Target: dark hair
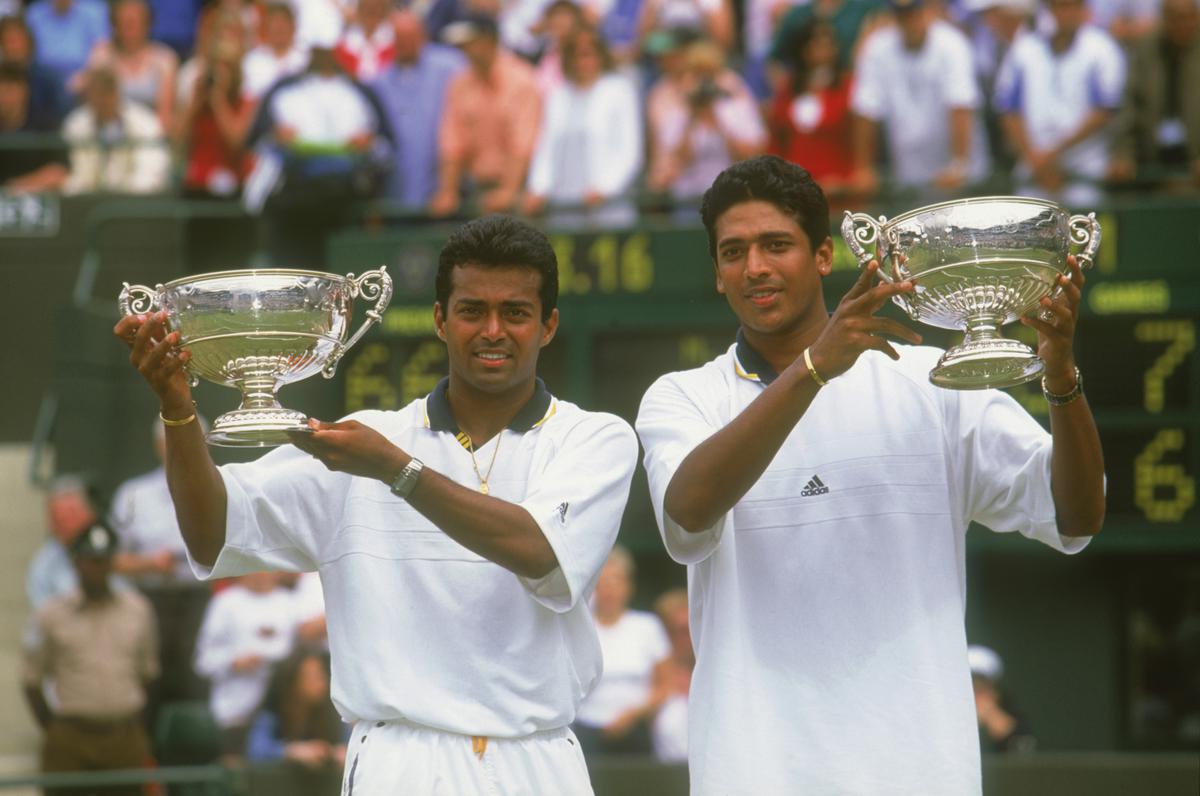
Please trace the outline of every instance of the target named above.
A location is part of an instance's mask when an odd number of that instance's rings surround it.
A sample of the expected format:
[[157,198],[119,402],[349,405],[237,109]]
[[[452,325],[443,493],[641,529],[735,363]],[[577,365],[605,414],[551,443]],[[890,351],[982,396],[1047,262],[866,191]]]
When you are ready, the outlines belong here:
[[585,38],[589,39],[597,51],[601,62],[601,72],[606,73],[612,71],[614,64],[614,59],[604,38],[595,28],[587,25],[581,25],[564,39],[561,57],[561,68],[564,75],[573,82],[577,79],[575,60],[580,40]]
[[736,163],[720,173],[703,196],[700,212],[708,237],[710,255],[716,260],[716,222],[723,213],[736,204],[757,200],[769,202],[794,219],[807,235],[814,252],[830,234],[829,211],[824,192],[806,169],[772,155],[763,155]]
[[297,697],[296,690],[302,667],[309,659],[316,659],[321,666],[327,679],[331,676],[328,656],[316,650],[301,648],[280,663],[273,673],[263,707],[278,718],[277,735],[283,741],[311,740],[322,739],[334,744],[342,740],[342,730],[340,718],[330,700],[326,698],[313,705],[306,705]]
[[14,61],[4,61],[0,63],[0,81],[11,83],[29,83],[28,71],[23,65]]
[[448,311],[447,303],[452,287],[452,272],[454,268],[467,265],[490,267],[527,267],[538,271],[541,276],[539,295],[541,303],[541,319],[544,323],[556,307],[558,292],[558,272],[556,255],[544,233],[527,223],[505,215],[489,215],[466,223],[452,233],[441,251],[436,279],[436,300],[445,315]]

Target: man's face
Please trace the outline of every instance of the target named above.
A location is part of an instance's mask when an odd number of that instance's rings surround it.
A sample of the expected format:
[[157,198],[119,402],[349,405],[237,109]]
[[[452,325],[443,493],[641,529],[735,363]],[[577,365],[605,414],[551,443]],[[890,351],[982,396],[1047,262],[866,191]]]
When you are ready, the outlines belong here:
[[417,60],[424,42],[424,32],[422,24],[416,14],[408,11],[398,11],[393,14],[392,20],[394,36],[395,60],[401,64],[411,64]]
[[32,57],[32,45],[29,35],[19,24],[6,24],[0,32],[0,50],[4,55],[4,60],[24,64],[30,63]]
[[108,580],[112,567],[112,559],[107,556],[75,556],[73,561],[79,580],[80,588],[85,595],[93,596],[106,593],[108,585]]
[[755,200],[735,204],[719,216],[716,222],[716,286],[746,329],[762,334],[786,333],[811,322],[816,322],[827,317],[820,280],[832,269],[832,241],[827,237],[813,252],[807,235],[797,221],[770,202]]
[[439,336],[446,342],[451,378],[481,392],[499,394],[526,386],[535,378],[539,352],[554,336],[559,321],[556,309],[544,323],[541,319],[542,306],[539,294],[541,274],[533,268],[520,266],[483,267],[468,264],[454,268],[451,274],[451,288],[444,313],[440,304],[435,305],[435,323]]
[[269,47],[279,50],[290,48],[294,42],[295,26],[293,18],[288,12],[278,9],[273,9],[267,12],[264,28],[264,39]]
[[895,15],[902,38],[906,46],[912,50],[922,46],[932,19],[930,8],[921,5],[896,10]]
[[597,612],[604,614],[619,614],[625,610],[633,594],[633,584],[626,569],[620,563],[610,560],[603,567],[597,580],[594,592],[594,597]]
[[1047,4],[1055,23],[1055,31],[1060,34],[1073,34],[1086,23],[1088,16],[1088,10],[1083,0],[1048,0]]
[[495,58],[497,43],[495,39],[487,36],[477,36],[460,45],[461,50],[468,61],[475,70],[482,72],[489,70]]
[[53,496],[48,503],[48,518],[52,536],[63,545],[67,546],[83,531],[95,523],[98,518],[85,496],[79,493],[67,491]]

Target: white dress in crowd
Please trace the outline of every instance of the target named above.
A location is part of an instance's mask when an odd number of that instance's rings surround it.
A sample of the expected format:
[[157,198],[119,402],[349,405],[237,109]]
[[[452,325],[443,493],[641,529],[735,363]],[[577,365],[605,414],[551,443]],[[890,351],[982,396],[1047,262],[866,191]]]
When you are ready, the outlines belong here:
[[[216,594],[209,604],[197,640],[195,666],[197,673],[211,681],[209,704],[211,713],[219,727],[235,727],[247,723],[264,698],[271,677],[271,665],[287,657],[293,649],[296,611],[292,592],[281,587],[262,594],[236,584]],[[232,670],[233,661],[247,655],[258,655],[265,662],[253,671],[237,673]]]

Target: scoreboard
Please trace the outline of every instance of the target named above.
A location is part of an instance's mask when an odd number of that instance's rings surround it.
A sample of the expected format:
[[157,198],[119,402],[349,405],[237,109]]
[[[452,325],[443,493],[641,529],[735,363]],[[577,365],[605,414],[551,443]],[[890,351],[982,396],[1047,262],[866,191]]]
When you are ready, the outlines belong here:
[[[1104,240],[1096,266],[1088,272],[1075,349],[1087,396],[1100,427],[1108,479],[1107,531],[1095,540],[1097,549],[1200,549],[1200,534],[1196,533],[1200,374],[1195,343],[1200,303],[1200,208],[1133,206],[1100,214]],[[703,364],[732,344],[737,321],[716,290],[704,229],[667,226],[605,233],[550,233],[560,264],[560,331],[543,353],[538,369],[553,393],[591,408],[611,411],[633,422],[642,393],[660,374]],[[332,243],[334,269],[359,271],[386,263],[396,282],[396,295],[379,328],[348,354],[340,371],[342,409],[395,408],[427,393],[447,371],[445,347],[432,333],[433,276],[445,229],[408,232],[345,233]],[[835,234],[835,271],[824,283],[831,308],[855,279],[858,265]],[[1037,381],[1009,390],[1037,419],[1048,423],[1047,409]],[[949,346],[959,335],[914,323],[891,305],[883,311],[917,328],[932,345]],[[973,546],[1006,548],[1008,535],[971,534]],[[1034,343],[1035,332],[1015,323],[1004,334]],[[647,509],[644,516],[625,520],[654,526]]]

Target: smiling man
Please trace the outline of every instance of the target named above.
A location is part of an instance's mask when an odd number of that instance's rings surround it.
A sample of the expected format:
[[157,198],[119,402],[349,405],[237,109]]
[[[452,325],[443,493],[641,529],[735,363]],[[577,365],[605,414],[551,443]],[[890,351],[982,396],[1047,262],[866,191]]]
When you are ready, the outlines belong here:
[[349,747],[343,794],[591,794],[583,753],[567,725],[601,671],[597,634],[583,596],[589,592],[615,540],[638,450],[632,428],[612,415],[587,412],[550,394],[536,375],[538,355],[558,329],[556,257],[545,236],[523,222],[494,215],[470,222],[451,235],[440,256],[433,313],[438,335],[447,343],[449,374],[432,393],[397,411],[365,411],[337,423],[311,422],[313,431],[249,464],[214,467],[196,423],[176,333],[165,334],[162,317],[125,318],[114,331],[122,339],[138,327],[131,358],[158,395],[167,434],[167,473],[184,537],[198,576],[223,577],[265,569],[320,571],[333,667],[332,696],[343,718],[356,723]]
[[979,751],[963,621],[965,583],[964,534],[973,520],[1002,532],[1016,531],[1066,552],[1076,552],[1100,529],[1105,506],[1100,445],[1071,353],[1083,275],[1073,261],[1058,302],[1042,301],[1050,321],[1024,319],[1038,332],[1052,432],[1048,435],[1013,399],[998,391],[955,392],[932,387],[927,376],[940,353],[903,324],[874,315],[891,296],[916,289],[912,283],[876,284],[872,262],[830,315],[823,300],[822,279],[831,272],[833,253],[826,198],[805,170],[770,156],[742,162],[720,174],[704,197],[701,211],[715,264],[716,285],[741,322],[736,341],[726,353],[698,369],[663,376],[645,393],[638,419],[652,501],[668,553],[689,568],[691,630],[698,659],[690,691],[689,763],[692,794],[911,794],[960,796],[980,791]]

